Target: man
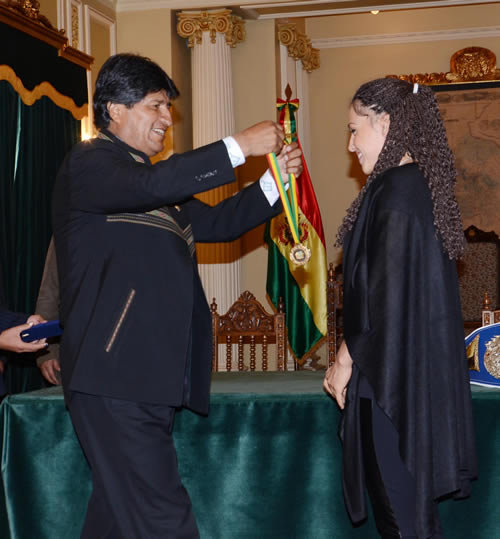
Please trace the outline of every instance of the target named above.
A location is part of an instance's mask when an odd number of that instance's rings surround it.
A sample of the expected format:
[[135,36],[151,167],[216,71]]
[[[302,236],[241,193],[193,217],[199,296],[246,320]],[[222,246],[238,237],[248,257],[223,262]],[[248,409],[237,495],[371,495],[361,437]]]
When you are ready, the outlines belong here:
[[[264,178],[212,208],[193,198],[194,194],[234,181],[233,168],[250,156],[280,151],[284,134],[278,123],[264,122],[226,139],[152,165],[148,158],[162,150],[165,132],[171,124],[170,102],[179,92],[165,72],[150,59],[124,53],[109,58],[98,75],[94,100],[94,120],[100,132],[96,139],[78,144],[65,159],[57,178],[53,201],[53,219],[61,299],[61,318],[64,330],[61,346],[61,368],[63,388],[75,428],[92,470],[93,490],[82,534],[85,539],[107,538],[136,539],[195,538],[199,535],[188,496],[180,480],[171,432],[175,409],[183,406],[204,414],[208,413],[211,360],[211,318],[197,270],[194,242],[230,241],[282,211],[272,179]],[[300,151],[296,145],[284,148],[278,159],[283,172],[300,174]]]
[[[48,320],[54,320],[59,318],[59,288],[54,240],[52,238],[49,244],[46,256],[43,274],[40,286],[35,311]],[[51,384],[60,385],[61,381],[60,375],[59,352],[59,337],[51,338],[46,349],[41,351],[37,356],[36,361],[44,378]]]

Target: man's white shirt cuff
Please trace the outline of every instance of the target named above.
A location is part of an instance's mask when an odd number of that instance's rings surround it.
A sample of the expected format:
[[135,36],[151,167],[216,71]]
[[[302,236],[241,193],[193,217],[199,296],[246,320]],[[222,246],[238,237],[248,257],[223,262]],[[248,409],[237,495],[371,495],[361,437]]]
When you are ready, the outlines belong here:
[[245,157],[238,143],[231,135],[222,139],[226,146],[231,163],[233,168],[235,168],[245,163]]
[[259,180],[260,186],[270,205],[273,206],[279,198],[279,192],[275,182],[269,169],[264,173]]
[[[279,192],[271,173],[268,169],[259,180],[260,186],[270,205],[273,206],[279,198]],[[227,149],[232,166],[235,168],[245,163],[245,157],[238,143],[231,135],[222,139]],[[288,183],[284,188],[288,190]]]

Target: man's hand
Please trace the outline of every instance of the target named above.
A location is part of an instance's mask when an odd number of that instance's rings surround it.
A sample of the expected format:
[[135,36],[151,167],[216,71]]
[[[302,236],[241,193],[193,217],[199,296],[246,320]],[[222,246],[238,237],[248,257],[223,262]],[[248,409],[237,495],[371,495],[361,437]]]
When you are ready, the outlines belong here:
[[297,177],[301,174],[303,169],[302,158],[302,152],[297,143],[293,142],[292,144],[284,145],[281,151],[277,157],[278,163],[283,180],[285,184],[288,183],[288,174],[293,174]]
[[41,323],[45,323],[47,320],[44,319],[41,315],[37,314],[33,314],[28,318],[26,323],[33,325],[39,324]]
[[353,362],[344,340],[340,347],[334,364],[327,370],[323,385],[324,390],[333,396],[341,409],[344,409],[346,396],[347,386],[352,374],[352,364]]
[[10,328],[0,333],[0,349],[18,353],[33,352],[43,349],[47,346],[46,339],[35,341],[31,343],[27,343],[22,340],[20,336],[20,333],[32,327],[33,323],[28,323]]
[[39,365],[42,374],[47,381],[52,384],[57,385],[61,385],[60,376],[60,365],[58,359],[48,359]]
[[280,124],[270,121],[264,121],[250,127],[239,133],[233,136],[239,145],[245,157],[254,156],[261,156],[271,152],[278,153],[283,146],[284,132]]

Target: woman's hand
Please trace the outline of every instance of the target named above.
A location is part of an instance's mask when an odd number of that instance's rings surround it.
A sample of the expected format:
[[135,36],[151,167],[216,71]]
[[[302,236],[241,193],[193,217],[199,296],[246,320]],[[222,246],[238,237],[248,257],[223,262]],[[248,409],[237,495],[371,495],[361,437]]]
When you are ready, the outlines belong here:
[[353,362],[344,340],[340,347],[334,364],[327,370],[323,385],[324,390],[330,394],[337,402],[340,408],[344,410],[347,386],[352,374],[352,364]]
[[31,352],[35,352],[47,347],[46,339],[43,339],[29,343],[23,341],[20,336],[20,333],[32,327],[33,323],[32,322],[17,326],[7,329],[0,333],[0,349],[18,353]]

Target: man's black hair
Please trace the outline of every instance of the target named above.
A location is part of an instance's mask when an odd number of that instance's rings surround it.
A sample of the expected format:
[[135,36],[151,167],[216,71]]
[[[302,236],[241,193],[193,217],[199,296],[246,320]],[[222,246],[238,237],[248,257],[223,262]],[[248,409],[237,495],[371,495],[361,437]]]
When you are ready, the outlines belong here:
[[174,99],[180,94],[174,83],[164,70],[157,64],[150,59],[136,54],[122,53],[111,56],[103,65],[98,74],[93,100],[94,120],[95,126],[99,129],[108,127],[111,120],[107,108],[107,102],[123,104],[130,107],[140,101],[148,94],[165,90],[169,99]]

